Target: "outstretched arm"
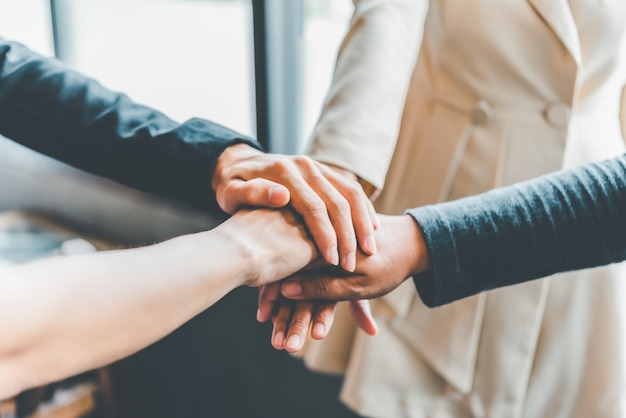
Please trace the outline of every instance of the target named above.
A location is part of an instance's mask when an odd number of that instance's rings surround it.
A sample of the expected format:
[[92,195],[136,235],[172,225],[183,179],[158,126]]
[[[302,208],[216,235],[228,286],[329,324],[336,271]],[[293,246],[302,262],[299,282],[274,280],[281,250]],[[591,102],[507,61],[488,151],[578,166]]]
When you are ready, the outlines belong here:
[[372,254],[376,249],[372,233],[376,225],[376,218],[371,204],[356,182],[347,181],[306,157],[296,157],[261,153],[257,142],[215,123],[200,119],[178,124],[156,110],[133,102],[126,95],[108,90],[95,81],[71,69],[58,60],[40,56],[17,43],[0,39],[0,134],[33,149],[90,172],[110,178],[131,187],[189,203],[203,209],[213,210],[218,208],[212,186],[216,190],[220,207],[230,214],[245,206],[282,207],[289,204],[303,216],[322,254],[328,262],[341,265],[348,270],[354,269],[358,241],[362,250]]
[[[376,297],[393,289],[408,276],[413,275],[418,292],[428,306],[439,306],[483,291],[539,278],[554,273],[593,267],[626,260],[626,154],[610,160],[552,174],[469,198],[410,210],[410,214],[416,222],[407,222],[408,216],[381,218],[381,226],[377,232],[378,254],[358,259],[355,274],[344,274],[327,268],[298,275],[283,284],[282,295],[298,300],[319,299],[340,300]],[[406,230],[392,226],[401,222],[406,225]]]
[[132,101],[126,95],[108,90],[95,81],[71,69],[58,60],[40,56],[20,44],[0,39],[0,134],[35,150],[92,173],[110,178],[128,186],[166,197],[178,199],[204,209],[217,209],[211,186],[211,181],[217,159],[228,146],[240,143],[259,148],[256,141],[215,123],[200,119],[193,119],[181,124],[173,121],[160,112]]
[[430,206],[409,211],[421,226],[430,257],[432,271],[414,277],[419,294],[428,306],[437,306],[493,288],[515,284],[560,272],[589,268],[626,260],[626,155],[610,160],[548,175],[506,188],[497,189],[483,195],[443,204]]
[[323,256],[328,262],[341,265],[348,270],[353,270],[358,242],[363,250],[369,253],[376,252],[372,234],[376,220],[371,204],[356,182],[350,182],[308,158],[262,153],[256,141],[215,123],[200,119],[192,119],[180,125],[156,110],[133,102],[126,95],[108,90],[95,81],[71,69],[58,60],[40,56],[17,43],[0,40],[0,134],[33,149],[90,172],[110,178],[126,185],[163,196],[178,199],[204,209],[217,209],[213,188],[217,193],[220,208],[231,214],[245,206],[282,207],[289,203],[303,216]]
[[52,381],[106,364],[131,354],[166,335],[211,305],[237,286],[246,285],[260,286],[292,274],[310,262],[316,255],[315,246],[308,240],[306,230],[290,211],[260,210],[238,213],[214,230],[177,238],[148,247],[76,256],[56,257],[3,272],[0,280],[0,400],[24,389]]

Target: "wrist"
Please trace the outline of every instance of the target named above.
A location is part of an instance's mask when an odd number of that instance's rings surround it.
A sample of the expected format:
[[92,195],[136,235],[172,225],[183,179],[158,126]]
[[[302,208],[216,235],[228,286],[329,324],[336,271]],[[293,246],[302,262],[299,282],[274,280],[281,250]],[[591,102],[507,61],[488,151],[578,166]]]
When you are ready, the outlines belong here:
[[431,269],[429,256],[423,233],[418,223],[412,216],[407,214],[402,216],[404,225],[405,226],[403,230],[407,235],[404,241],[411,244],[405,246],[408,252],[407,257],[410,274],[414,275]]
[[[256,282],[263,267],[263,258],[258,249],[253,244],[253,239],[242,233],[241,229],[238,225],[234,225],[227,221],[213,230],[216,232],[215,237],[221,247],[222,247],[225,260],[235,268],[233,288],[245,285],[248,286]],[[235,259],[232,258],[235,254]]]

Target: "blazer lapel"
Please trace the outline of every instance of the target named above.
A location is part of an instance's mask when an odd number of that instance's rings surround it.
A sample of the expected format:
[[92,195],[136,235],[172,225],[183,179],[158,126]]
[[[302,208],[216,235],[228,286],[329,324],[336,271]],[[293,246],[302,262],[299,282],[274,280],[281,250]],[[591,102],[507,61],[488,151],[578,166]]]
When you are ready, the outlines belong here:
[[574,59],[577,65],[581,65],[581,51],[577,28],[570,8],[567,0],[528,0],[535,10],[558,37]]

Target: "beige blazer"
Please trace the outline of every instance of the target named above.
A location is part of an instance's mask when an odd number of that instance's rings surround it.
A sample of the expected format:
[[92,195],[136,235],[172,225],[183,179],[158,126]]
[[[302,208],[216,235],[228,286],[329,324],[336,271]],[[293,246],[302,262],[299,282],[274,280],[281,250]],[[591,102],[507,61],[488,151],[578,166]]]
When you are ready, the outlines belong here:
[[[604,159],[624,152],[619,115],[622,89],[626,83],[626,0],[363,0],[357,1],[351,27],[341,47],[331,89],[314,135],[309,154],[318,160],[342,166],[357,174],[371,193],[383,189],[375,204],[380,212],[398,214],[411,207],[478,193],[568,166]],[[347,373],[341,399],[363,415],[374,417],[626,417],[626,269],[618,266],[565,274],[491,292],[432,310],[422,305],[410,281],[374,305],[383,332],[373,339],[356,331],[343,310],[328,340],[311,343],[304,359],[315,370]]]

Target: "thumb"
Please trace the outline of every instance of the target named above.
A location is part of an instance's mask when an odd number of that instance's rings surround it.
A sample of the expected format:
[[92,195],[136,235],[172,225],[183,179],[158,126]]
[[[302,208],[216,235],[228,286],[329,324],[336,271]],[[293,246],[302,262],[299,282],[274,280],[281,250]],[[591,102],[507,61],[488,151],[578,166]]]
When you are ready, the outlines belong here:
[[242,207],[247,206],[275,208],[283,207],[288,204],[290,199],[290,195],[288,189],[284,186],[269,180],[262,178],[256,178],[247,181],[239,179],[230,181],[221,194],[217,198],[219,206],[226,212],[232,214]]
[[283,283],[281,292],[284,297],[295,300],[312,300],[317,299],[334,301],[349,300],[353,300],[357,297],[345,278],[332,277],[308,274],[301,276],[294,276]]

